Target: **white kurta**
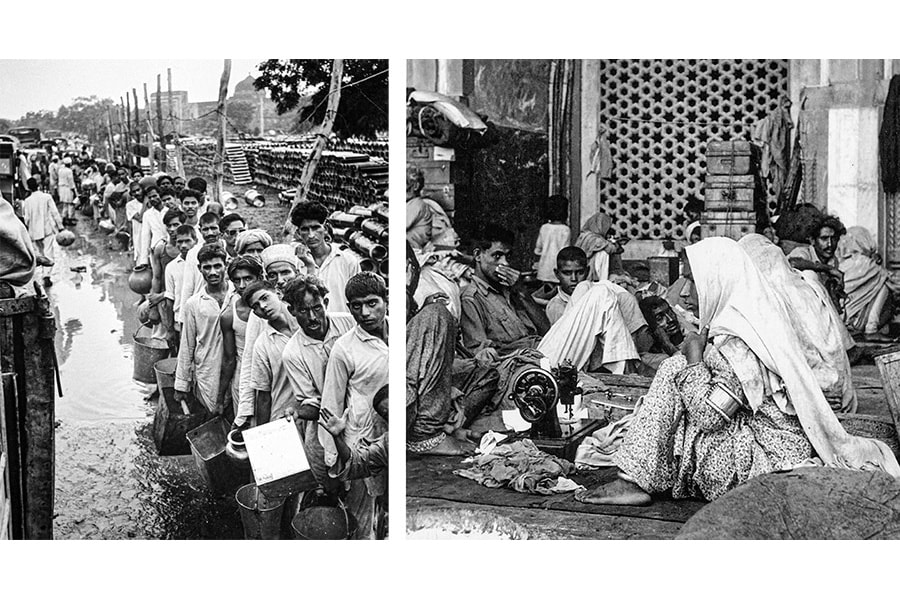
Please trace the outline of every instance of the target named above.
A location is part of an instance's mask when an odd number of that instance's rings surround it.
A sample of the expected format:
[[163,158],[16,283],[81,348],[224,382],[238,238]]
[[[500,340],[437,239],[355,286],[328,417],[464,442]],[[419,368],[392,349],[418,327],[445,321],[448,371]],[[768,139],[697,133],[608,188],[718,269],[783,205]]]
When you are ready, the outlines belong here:
[[[223,358],[223,339],[220,323],[222,308],[216,300],[205,289],[185,303],[183,315],[183,324],[176,371],[175,390],[187,392],[193,388],[198,400],[203,402],[210,411],[215,408],[219,385],[220,374]],[[232,291],[231,283],[228,282],[228,292]]]
[[318,268],[318,277],[325,285],[328,290],[329,306],[329,311],[349,313],[349,309],[346,299],[344,289],[350,278],[360,272],[360,257],[353,251],[341,248],[338,244],[331,243],[332,251]]

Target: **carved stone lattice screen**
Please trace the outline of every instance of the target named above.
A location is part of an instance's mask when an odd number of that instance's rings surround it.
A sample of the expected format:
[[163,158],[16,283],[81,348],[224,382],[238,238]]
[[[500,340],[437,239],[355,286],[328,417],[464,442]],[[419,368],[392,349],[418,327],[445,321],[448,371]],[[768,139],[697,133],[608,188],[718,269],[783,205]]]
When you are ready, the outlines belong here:
[[691,197],[702,199],[706,167],[706,144],[708,140],[750,139],[750,126],[776,108],[779,96],[788,92],[788,60],[606,60],[600,61],[600,122],[607,128],[613,162],[612,179],[602,181],[599,188],[600,205],[613,219],[616,232],[631,239],[655,240],[682,237],[684,225],[682,214],[684,204]]

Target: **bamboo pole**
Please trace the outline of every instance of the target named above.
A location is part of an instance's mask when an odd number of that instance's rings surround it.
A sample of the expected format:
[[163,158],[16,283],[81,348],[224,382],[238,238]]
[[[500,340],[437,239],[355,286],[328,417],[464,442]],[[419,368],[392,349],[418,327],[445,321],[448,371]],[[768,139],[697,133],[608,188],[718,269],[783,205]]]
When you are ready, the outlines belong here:
[[179,123],[174,122],[173,115],[172,78],[171,68],[167,68],[168,98],[168,102],[169,118],[173,128],[173,138],[175,146],[176,164],[176,169],[179,176],[185,177],[183,162],[182,152],[179,133]]
[[[334,59],[326,111],[322,126],[309,159],[304,166],[291,209],[300,202],[305,201],[313,177],[318,163],[330,137],[340,101],[341,83],[343,68],[343,59]],[[287,227],[290,223],[290,211],[286,223]]]
[[133,155],[133,146],[134,142],[131,124],[131,118],[130,97],[126,92],[125,97],[125,101],[122,106],[124,113],[125,111],[126,127],[126,144],[128,152],[129,162],[130,166],[134,166]]
[[224,177],[225,141],[226,115],[226,98],[231,69],[231,59],[225,59],[223,71],[220,81],[217,109],[219,120],[217,151],[215,158],[214,170],[215,178],[215,201],[221,203],[221,199],[223,191]]
[[114,148],[114,140],[112,130],[112,124],[111,109],[109,105],[107,105],[107,122],[106,120],[107,128],[107,160],[110,162],[114,161],[114,157],[115,153]]
[[155,173],[159,171],[165,171],[157,166],[154,151],[154,135],[152,127],[152,118],[147,85],[145,82],[143,86],[145,105],[145,114],[148,139],[149,156],[151,173]]
[[[139,146],[141,142],[140,123],[140,119],[138,101],[137,92],[136,88],[132,88],[132,93],[134,101],[134,129],[135,143]],[[141,158],[139,153],[136,153],[137,165],[139,167],[143,170]]]
[[156,98],[157,120],[157,130],[162,144],[162,138],[164,137],[163,122],[162,110],[161,91],[161,76],[159,73],[157,76],[157,94]]

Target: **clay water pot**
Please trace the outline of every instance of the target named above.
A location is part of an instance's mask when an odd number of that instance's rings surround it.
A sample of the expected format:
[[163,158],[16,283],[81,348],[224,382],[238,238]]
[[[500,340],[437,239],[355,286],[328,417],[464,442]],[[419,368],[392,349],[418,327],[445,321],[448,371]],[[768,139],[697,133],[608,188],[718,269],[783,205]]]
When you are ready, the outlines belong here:
[[139,265],[134,268],[129,276],[128,281],[129,288],[134,292],[141,295],[149,293],[151,291],[152,283],[152,273],[148,265]]
[[64,229],[57,233],[56,237],[56,241],[60,246],[65,247],[69,246],[75,242],[76,238],[75,234],[70,230]]

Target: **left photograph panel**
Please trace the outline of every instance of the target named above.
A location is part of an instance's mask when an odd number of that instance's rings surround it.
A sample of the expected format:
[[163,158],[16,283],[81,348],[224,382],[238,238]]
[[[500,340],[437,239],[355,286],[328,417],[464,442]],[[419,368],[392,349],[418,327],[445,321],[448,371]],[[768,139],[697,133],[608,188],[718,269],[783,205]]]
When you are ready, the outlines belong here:
[[387,539],[388,273],[388,60],[374,59],[264,59],[0,60],[0,417],[0,539]]

